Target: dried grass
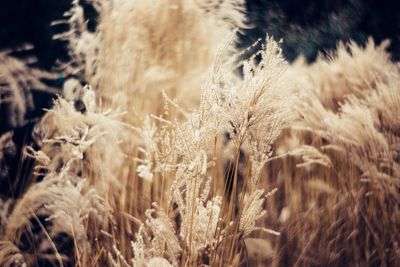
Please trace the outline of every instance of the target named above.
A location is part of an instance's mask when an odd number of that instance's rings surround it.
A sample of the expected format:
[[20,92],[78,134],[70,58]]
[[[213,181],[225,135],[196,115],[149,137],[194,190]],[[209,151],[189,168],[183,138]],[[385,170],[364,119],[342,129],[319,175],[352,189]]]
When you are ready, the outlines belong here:
[[[76,1],[67,22],[74,26],[69,33],[57,37],[71,40],[72,63],[62,66],[74,77],[66,83],[63,97],[58,98],[35,128],[34,135],[38,148],[27,147],[26,155],[36,160],[33,174],[27,178],[32,183],[20,199],[0,202],[0,262],[2,266],[34,266],[48,264],[59,266],[238,266],[243,264],[285,266],[396,266],[400,264],[400,213],[399,209],[400,165],[400,70],[385,51],[386,43],[376,47],[371,40],[365,48],[341,45],[331,59],[320,58],[312,66],[299,61],[290,66],[283,58],[278,43],[267,37],[262,49],[244,61],[234,47],[234,27],[244,27],[243,6],[233,1],[152,0],[127,2],[117,0],[95,5],[102,18],[97,32],[87,34],[79,5]],[[3,154],[13,133],[1,137],[0,147]],[[77,77],[89,81],[93,87],[81,87]],[[236,75],[238,67],[243,70],[243,78]],[[258,246],[269,250],[260,256]]]

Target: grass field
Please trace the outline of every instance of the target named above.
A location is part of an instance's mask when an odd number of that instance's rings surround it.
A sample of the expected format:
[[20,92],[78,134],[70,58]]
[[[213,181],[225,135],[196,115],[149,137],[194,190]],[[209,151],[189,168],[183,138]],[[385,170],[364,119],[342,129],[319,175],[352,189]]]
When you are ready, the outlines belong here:
[[[236,34],[247,26],[241,1],[148,0],[132,1],[113,0],[95,3],[100,15],[100,24],[95,32],[88,31],[77,1],[69,20],[70,31],[57,37],[68,40],[73,61],[62,66],[65,72],[88,82],[84,87],[76,77],[65,81],[63,92],[32,130],[35,142],[25,145],[22,160],[31,168],[21,169],[17,182],[22,193],[19,199],[0,200],[0,266],[400,266],[400,69],[386,51],[388,43],[375,44],[371,39],[364,48],[352,43],[338,45],[336,52],[327,57],[320,57],[310,65],[300,58],[290,64],[282,56],[281,43],[268,36],[242,52],[236,48]],[[18,88],[29,70],[6,54],[0,54],[8,64],[0,64],[0,80],[10,92],[10,100],[23,105]],[[42,85],[40,78],[51,74],[36,70],[28,83]],[[1,135],[0,148],[5,151],[13,133]],[[8,70],[18,66],[20,77]]]

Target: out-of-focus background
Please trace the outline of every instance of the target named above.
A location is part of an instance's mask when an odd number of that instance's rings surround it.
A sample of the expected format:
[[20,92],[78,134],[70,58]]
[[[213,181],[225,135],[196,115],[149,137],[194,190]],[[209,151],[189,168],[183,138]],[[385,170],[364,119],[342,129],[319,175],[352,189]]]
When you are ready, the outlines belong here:
[[[240,46],[248,46],[267,33],[275,38],[284,40],[283,51],[287,59],[293,61],[298,55],[304,55],[309,61],[313,61],[319,52],[324,53],[335,48],[338,41],[346,41],[353,40],[359,44],[363,44],[371,35],[378,44],[385,39],[391,39],[391,44],[389,49],[395,60],[399,60],[400,29],[399,2],[392,0],[318,0],[247,0],[246,5],[249,28],[243,32],[240,38]],[[61,43],[51,39],[55,34],[66,30],[65,25],[51,26],[51,22],[61,18],[64,12],[70,10],[72,0],[61,0],[57,1],[45,0],[3,0],[0,4],[0,48],[14,48],[28,42],[34,45],[33,53],[39,59],[38,64],[42,68],[51,69],[56,60],[65,60],[66,54],[65,46]],[[95,11],[88,0],[79,0],[80,5],[84,7],[85,17],[88,22],[89,30],[95,30],[97,15]]]
[[400,24],[400,2],[392,0],[377,1],[373,0],[323,0],[319,1],[307,0],[298,1],[294,0],[247,0],[248,19],[255,27],[246,31],[241,40],[244,45],[261,36],[266,32],[277,39],[283,38],[283,53],[290,62],[300,55],[304,55],[309,62],[313,61],[319,53],[326,53],[335,48],[338,41],[348,41],[352,40],[359,44],[364,44],[369,36],[373,37],[376,43],[380,43],[383,39],[391,39],[391,45],[389,50],[392,54],[394,60],[399,60]]

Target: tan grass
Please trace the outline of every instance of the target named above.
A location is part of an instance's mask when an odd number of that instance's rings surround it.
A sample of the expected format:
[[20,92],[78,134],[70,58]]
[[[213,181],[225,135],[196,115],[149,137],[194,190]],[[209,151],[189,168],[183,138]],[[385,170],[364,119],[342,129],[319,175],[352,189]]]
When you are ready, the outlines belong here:
[[[73,78],[66,83],[63,97],[58,98],[35,128],[34,135],[39,149],[27,148],[25,155],[36,160],[28,189],[14,205],[2,201],[0,219],[0,264],[36,266],[45,259],[56,265],[91,266],[237,266],[241,265],[306,266],[396,266],[400,264],[400,165],[400,70],[385,51],[386,43],[377,46],[370,40],[365,48],[341,45],[330,59],[320,57],[312,66],[299,61],[290,66],[282,57],[279,44],[267,37],[262,49],[244,61],[234,48],[235,28],[244,26],[241,2],[175,0],[127,1],[115,0],[96,5],[101,14],[100,28],[87,36],[81,10],[76,1],[69,22],[74,25],[69,33],[58,37],[73,40],[71,50],[75,63],[63,66],[70,74],[84,77],[92,86],[83,87]],[[60,236],[73,241],[67,249],[63,247]],[[0,138],[1,149],[11,137],[10,133]],[[260,256],[258,246],[269,250]],[[239,67],[243,70],[243,77],[236,74]]]

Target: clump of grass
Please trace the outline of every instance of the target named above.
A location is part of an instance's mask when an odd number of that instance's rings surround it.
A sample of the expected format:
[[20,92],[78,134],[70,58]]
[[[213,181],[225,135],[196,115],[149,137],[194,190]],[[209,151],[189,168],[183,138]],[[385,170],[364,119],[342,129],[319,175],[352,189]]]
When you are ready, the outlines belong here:
[[[267,37],[262,49],[246,60],[233,47],[234,37],[233,27],[245,27],[241,14],[243,6],[233,1],[154,0],[126,2],[117,0],[94,5],[102,18],[96,32],[88,33],[78,1],[74,1],[72,13],[66,15],[72,31],[56,38],[71,39],[71,63],[62,66],[73,78],[66,82],[63,97],[58,98],[34,130],[37,147],[26,149],[25,155],[37,160],[21,199],[0,202],[0,261],[1,265],[118,266],[234,266],[245,264],[287,266],[398,265],[400,240],[399,183],[400,72],[398,65],[391,63],[384,44],[377,47],[371,42],[364,48],[341,45],[331,59],[321,58],[311,66],[300,62],[290,65],[283,59],[279,44]],[[253,256],[258,243],[271,249],[263,255]],[[10,133],[0,139],[3,152],[11,137]],[[89,81],[93,87],[81,87],[79,78]],[[224,43],[219,39],[230,34],[232,41]],[[236,75],[238,67],[244,72],[242,78]]]
[[311,66],[294,66],[292,71],[301,73],[300,82],[303,86],[303,97],[296,108],[300,117],[281,140],[280,154],[288,151],[289,155],[270,166],[281,178],[272,178],[273,185],[277,181],[284,192],[283,196],[277,197],[271,205],[275,210],[271,211],[280,227],[282,235],[278,243],[275,265],[326,266],[355,265],[380,266],[397,265],[399,256],[399,233],[400,229],[398,203],[399,196],[398,123],[399,86],[398,81],[400,73],[398,66],[390,61],[385,49],[387,42],[377,47],[370,41],[364,49],[351,44],[349,48],[342,45],[338,47],[337,55],[330,59],[320,59]]
[[[164,187],[160,190],[159,203],[144,212],[146,220],[139,228],[133,242],[133,262],[139,265],[159,258],[174,265],[188,264],[194,266],[201,264],[235,264],[241,252],[240,242],[255,229],[255,221],[264,215],[264,190],[257,188],[260,173],[251,169],[258,170],[267,162],[273,142],[290,117],[289,112],[294,103],[292,96],[277,94],[293,90],[285,76],[286,64],[276,43],[269,38],[264,49],[258,53],[262,59],[258,64],[253,57],[241,63],[246,71],[245,79],[230,80],[230,73],[237,67],[234,60],[224,62],[218,57],[203,88],[199,108],[186,112],[181,109],[183,120],[172,120],[155,116],[146,120],[142,128],[135,128],[113,118],[112,113],[100,111],[96,105],[94,94],[88,87],[82,88],[81,99],[69,102],[60,98],[42,120],[34,133],[42,150],[28,149],[27,153],[39,162],[34,169],[39,182],[30,188],[12,211],[6,229],[5,240],[19,249],[28,265],[46,260],[63,264],[70,263],[87,265],[92,255],[98,255],[98,261],[120,266],[130,254],[123,251],[124,242],[119,235],[132,229],[119,216],[123,216],[140,224],[140,217],[128,212],[125,205],[131,201],[118,198],[125,181],[114,174],[124,156],[118,144],[125,141],[121,133],[135,130],[144,143],[138,158],[130,159],[141,162],[134,174],[151,180],[160,178]],[[220,143],[225,139],[224,132],[228,132],[233,146],[234,159],[233,194],[228,198],[224,189],[216,186],[225,182],[224,170],[226,155],[222,152]],[[45,251],[39,251],[32,254],[25,247],[25,230],[36,226],[34,236],[43,233],[49,244]],[[238,157],[243,148],[248,148],[249,161],[248,172],[239,188],[238,175]],[[74,247],[60,255],[61,247],[54,241],[60,233],[74,240]],[[258,135],[259,130],[269,130],[268,135]],[[166,103],[174,103],[164,95]],[[52,256],[44,256],[50,248]],[[88,227],[89,222],[96,224],[94,228]],[[77,108],[77,101],[81,101],[81,108]],[[74,203],[78,204],[80,208],[72,208]],[[108,251],[107,259],[102,251]],[[38,246],[38,240],[31,245]],[[104,233],[108,238],[100,238]]]
[[158,115],[163,112],[162,91],[166,92],[171,99],[176,99],[181,102],[181,107],[188,107],[198,102],[205,75],[223,38],[229,34],[233,28],[244,27],[244,6],[243,1],[208,1],[174,0],[162,1],[158,0],[144,1],[118,1],[114,1],[108,11],[104,12],[99,27],[100,36],[97,75],[90,76],[86,79],[97,87],[104,104],[108,104],[115,108],[120,108],[133,116],[126,117],[133,123],[144,115],[153,114]]
[[[37,91],[53,95],[53,94],[57,93],[57,90],[43,83],[43,79],[49,79],[54,76],[47,72],[28,66],[36,61],[34,58],[22,59],[18,59],[12,56],[11,55],[13,51],[0,51],[0,59],[2,63],[0,66],[0,96],[1,112],[2,116],[0,120],[2,127],[1,132],[9,131],[18,127],[25,126],[28,122],[28,113],[34,111],[35,105],[32,91]],[[26,47],[22,47],[18,50],[30,49],[27,45]]]
[[[271,145],[290,117],[289,112],[294,103],[294,98],[286,93],[294,89],[285,77],[286,64],[281,55],[277,44],[269,38],[264,50],[260,51],[261,62],[255,63],[254,57],[244,62],[245,78],[235,83],[226,78],[227,71],[232,71],[233,61],[225,63],[217,60],[202,93],[199,108],[183,114],[183,121],[173,122],[161,118],[161,130],[155,129],[148,120],[140,135],[148,137],[157,132],[162,134],[156,138],[148,138],[145,147],[149,149],[145,154],[156,160],[148,167],[148,171],[153,171],[155,178],[172,177],[172,188],[165,187],[167,195],[159,197],[163,202],[161,207],[157,205],[146,212],[146,221],[139,231],[138,240],[133,244],[134,252],[134,262],[140,266],[154,258],[164,258],[174,265],[186,265],[195,266],[203,264],[215,265],[220,264],[235,264],[237,254],[241,254],[239,243],[255,229],[255,221],[265,215],[263,206],[265,197],[264,191],[257,188],[259,176],[258,170],[268,161],[268,156],[271,151]],[[233,193],[230,198],[224,197],[225,190],[217,184],[224,181],[223,168],[225,155],[219,152],[218,143],[225,138],[222,132],[229,132],[234,147],[231,151],[235,159],[233,181]],[[248,147],[249,163],[245,168],[249,171],[239,187],[238,176],[240,149]],[[257,135],[263,130],[268,130],[264,135]],[[163,157],[163,151],[168,151],[168,157]]]

